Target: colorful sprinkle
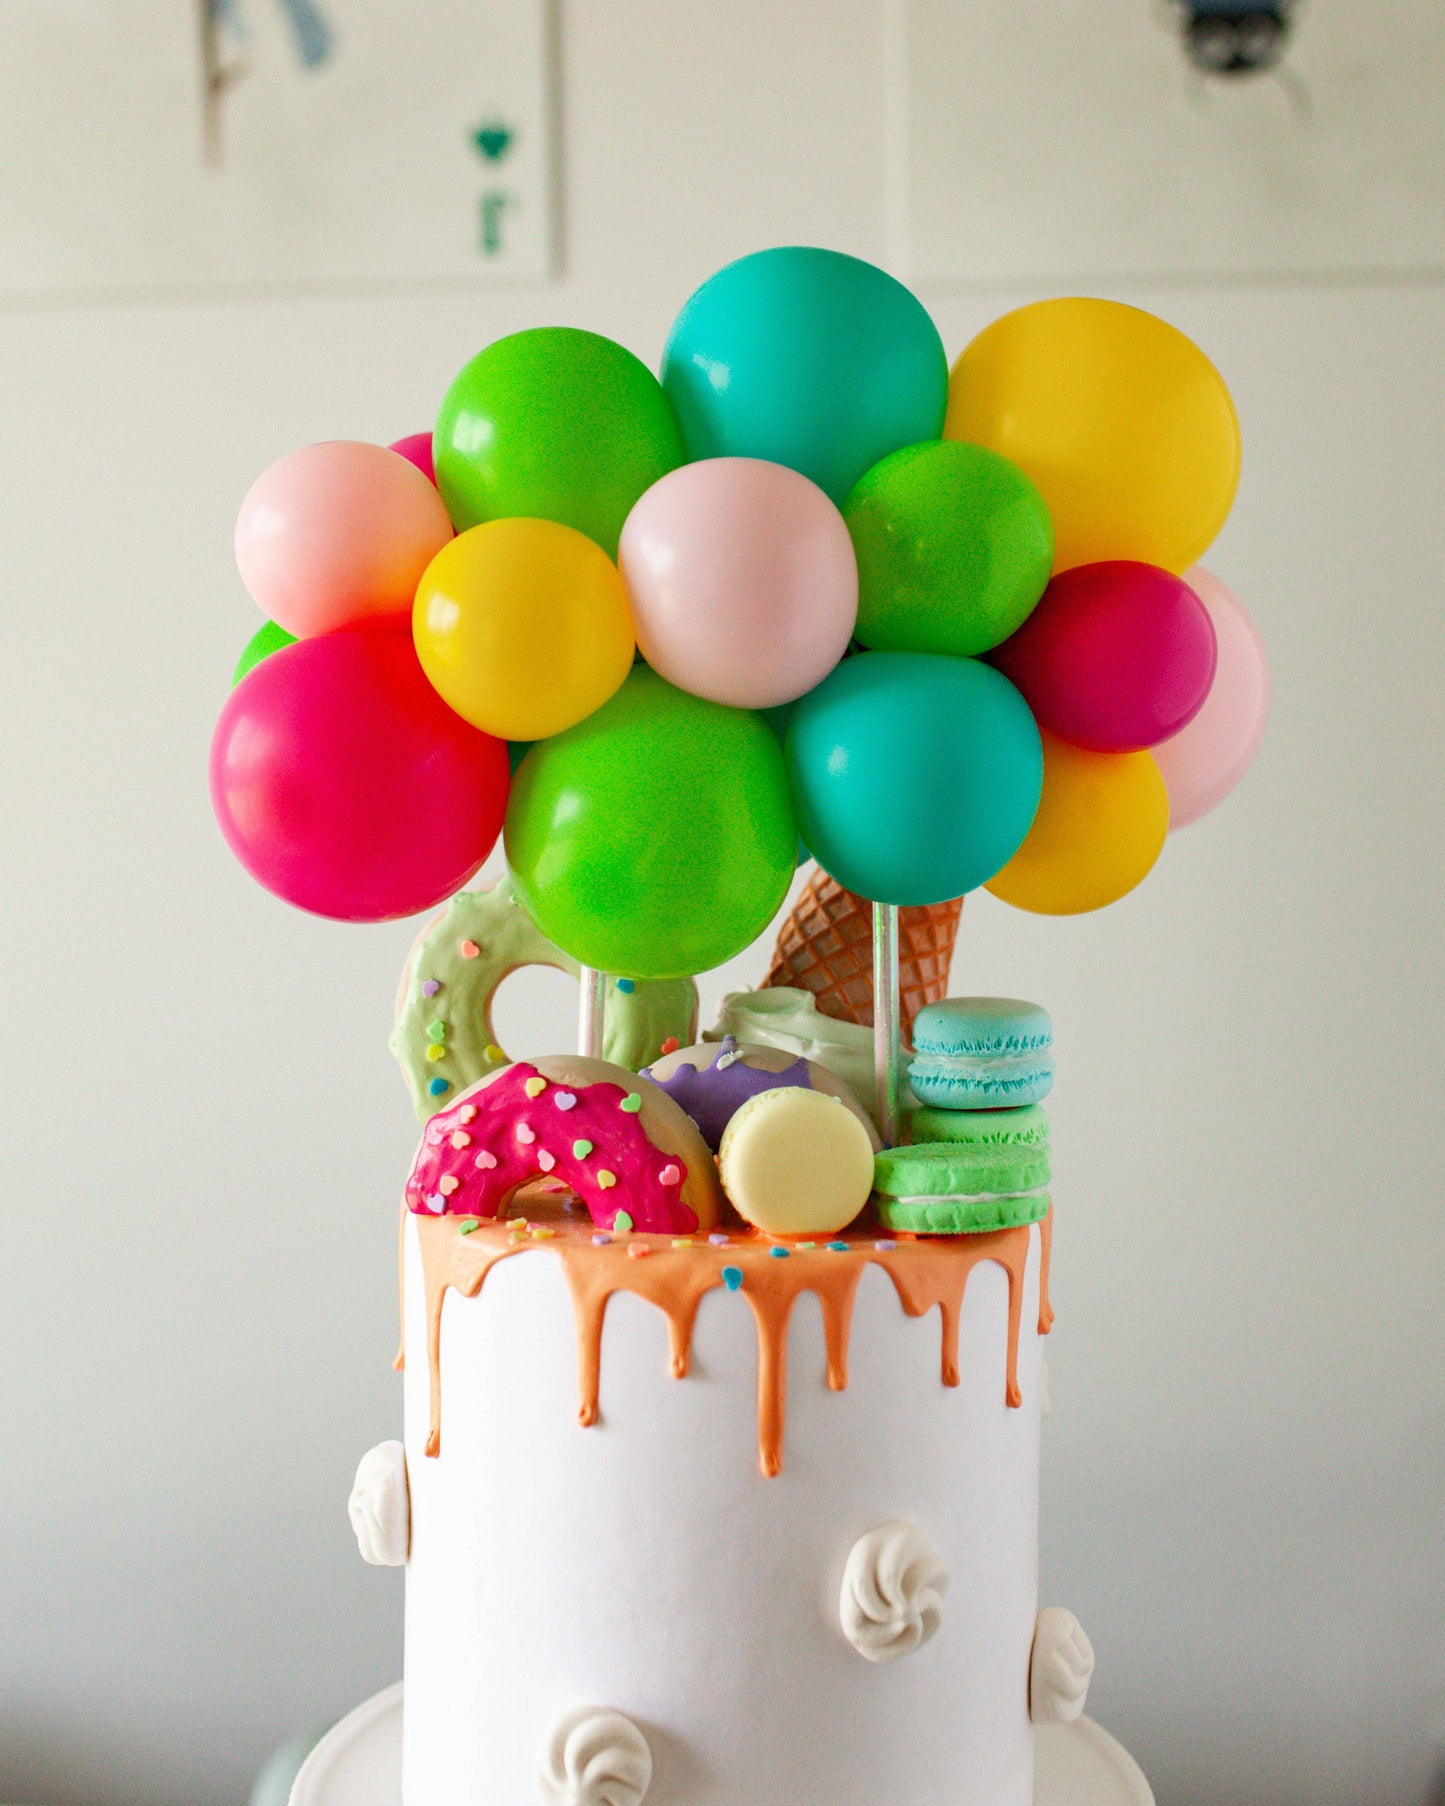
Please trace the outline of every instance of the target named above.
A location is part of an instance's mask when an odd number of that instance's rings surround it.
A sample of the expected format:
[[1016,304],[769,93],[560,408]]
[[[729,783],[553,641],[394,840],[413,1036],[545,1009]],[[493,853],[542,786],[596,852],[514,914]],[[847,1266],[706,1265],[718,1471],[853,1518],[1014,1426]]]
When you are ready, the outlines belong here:
[[464,1124],[468,1124],[475,1120],[478,1112],[476,1105],[466,1104],[459,1107],[458,1112],[458,1120]]
[[546,1088],[547,1080],[537,1074],[526,1080],[524,1086],[524,1091],[529,1098],[537,1098]]
[[623,1112],[630,1114],[636,1114],[641,1111],[642,1101],[640,1094],[633,1093],[628,1095],[620,1102],[620,1107]]
[[594,1150],[593,1142],[584,1138],[579,1138],[572,1143],[572,1152],[574,1159],[585,1160]]
[[428,1083],[427,1089],[429,1094],[434,1097],[440,1097],[452,1087],[450,1081],[440,1077],[433,1077]]
[[596,1233],[591,1236],[592,1245],[600,1247],[603,1246],[611,1245],[612,1241],[611,1236],[603,1233]]
[[434,1041],[425,1048],[426,1058],[429,1062],[438,1061],[445,1057],[446,1049],[444,1045]]
[[426,1032],[433,1041],[441,1041],[445,1039],[447,1031],[447,1024],[439,1018],[428,1024]]
[[815,1241],[806,1240],[798,1243],[797,1245],[800,1251],[811,1251],[816,1249],[817,1245]]
[[647,1244],[639,1242],[633,1242],[628,1245],[627,1254],[632,1258],[642,1258],[647,1256],[651,1253],[651,1249]]
[[530,1229],[532,1239],[539,1240],[554,1239],[556,1232],[553,1228],[543,1226],[538,1226]]
[[787,1248],[776,1246],[769,1251],[772,1258],[777,1259],[787,1258],[790,1252]]
[[845,1241],[840,1240],[831,1241],[826,1245],[829,1251],[842,1252],[848,1252],[850,1245]]
[[452,1148],[458,1150],[464,1149],[471,1144],[472,1138],[470,1134],[462,1130],[458,1130],[451,1135],[450,1142]]
[[634,1228],[634,1220],[627,1211],[619,1211],[614,1220],[614,1230],[619,1233],[630,1233]]
[[459,944],[459,952],[462,958],[470,960],[479,956],[481,949],[475,941],[466,938]]
[[507,1057],[502,1048],[494,1043],[489,1043],[484,1049],[484,1057],[489,1064],[507,1064]]
[[659,1183],[665,1186],[670,1186],[680,1183],[682,1176],[681,1169],[674,1163],[667,1163],[658,1174]]
[[680,1046],[678,1039],[674,1036],[667,1036],[661,1044],[661,1054],[665,1056],[678,1051]]
[[671,1239],[671,1246],[676,1249],[692,1247],[694,1244],[692,1238],[688,1237],[679,1237]]
[[450,1196],[460,1189],[460,1181],[454,1174],[442,1175],[438,1182],[438,1190],[445,1196]]
[[529,1220],[524,1217],[519,1217],[510,1220],[508,1226],[514,1233],[525,1234],[530,1228]]
[[429,1210],[435,1213],[441,1213],[445,1208],[445,1199],[440,1192],[435,1192],[426,1197],[426,1205]]
[[422,983],[421,988],[422,995],[428,998],[435,996],[441,988],[440,980],[428,979]]
[[616,1175],[608,1169],[600,1169],[596,1175],[596,1180],[600,1189],[605,1190],[610,1189],[617,1184]]
[[729,1265],[722,1268],[722,1279],[728,1290],[735,1292],[741,1288],[744,1276],[742,1270],[738,1266]]
[[463,1237],[471,1234],[481,1227],[480,1221],[475,1219],[462,1222],[458,1226],[458,1234]]
[[494,1170],[498,1164],[497,1157],[494,1153],[484,1149],[477,1154],[474,1163],[475,1167],[482,1170]]
[[577,1098],[575,1094],[560,1090],[554,1097],[554,1101],[558,1110],[569,1111],[576,1106]]
[[896,1240],[891,1239],[877,1239],[874,1244],[875,1249],[882,1251],[893,1251],[897,1246]]
[[538,1168],[545,1173],[550,1173],[556,1165],[555,1157],[549,1152],[545,1150],[539,1150],[536,1157]]
[[635,981],[629,978],[619,978],[616,982],[616,987],[620,993],[629,995],[635,993]]
[[709,1244],[713,1246],[728,1246],[730,1239],[726,1234],[718,1232],[709,1233],[708,1240]]

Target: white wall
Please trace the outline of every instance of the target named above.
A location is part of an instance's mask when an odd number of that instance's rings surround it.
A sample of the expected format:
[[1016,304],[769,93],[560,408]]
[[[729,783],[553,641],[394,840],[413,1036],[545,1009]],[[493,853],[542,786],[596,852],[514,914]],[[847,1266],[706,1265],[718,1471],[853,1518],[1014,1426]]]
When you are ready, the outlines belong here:
[[[391,437],[424,425],[447,378],[486,339],[539,320],[585,322],[654,357],[675,307],[713,266],[768,241],[807,239],[881,257],[885,239],[879,16],[872,1],[735,0],[573,0],[565,15],[567,276],[552,285],[485,292],[20,311],[0,317],[4,1002],[0,1307],[0,1796],[62,1806],[205,1806],[240,1800],[266,1750],[290,1729],[334,1716],[398,1673],[400,1578],[359,1564],[343,1509],[355,1457],[396,1426],[394,1212],[415,1129],[383,1042],[408,928],[346,929],[293,914],[250,885],[223,849],[204,796],[204,751],[233,657],[255,622],[229,561],[230,521],[250,477],[280,451],[321,436]],[[1276,718],[1254,775],[1218,815],[1174,840],[1145,889],[1106,914],[1056,923],[970,902],[953,987],[1031,994],[1053,1008],[1060,1042],[1057,1306],[1044,1498],[1046,1594],[1080,1611],[1101,1657],[1092,1710],[1132,1746],[1171,1806],[1392,1806],[1422,1798],[1441,1683],[1440,965],[1432,932],[1439,878],[1441,288],[1405,285],[1138,292],[1202,342],[1235,388],[1248,452],[1240,504],[1213,558],[1261,620],[1277,672]],[[1019,295],[928,295],[951,351]],[[569,1038],[568,997],[542,984],[532,1046]],[[514,992],[506,1009],[521,1047],[530,1033]]]

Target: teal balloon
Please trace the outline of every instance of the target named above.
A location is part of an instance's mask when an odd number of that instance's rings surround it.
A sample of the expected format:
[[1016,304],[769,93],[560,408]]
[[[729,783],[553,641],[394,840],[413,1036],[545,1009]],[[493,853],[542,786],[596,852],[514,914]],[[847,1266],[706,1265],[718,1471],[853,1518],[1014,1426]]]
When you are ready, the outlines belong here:
[[925,905],[960,896],[985,882],[1006,864],[1026,836],[1039,804],[1044,772],[1039,732],[1024,698],[999,672],[975,660],[920,653],[866,652],[841,662],[823,683],[795,704],[785,751],[802,838],[820,865],[846,888],[877,902]]
[[704,972],[739,953],[764,931],[784,900],[795,868],[797,837],[782,748],[760,715],[704,700],[674,688],[646,666],[635,666],[618,693],[582,723],[532,746],[514,777],[504,829],[506,854],[518,895],[545,934],[584,964],[633,979],[669,979]]
[[993,450],[960,441],[932,441],[897,450],[864,475],[843,507],[858,563],[859,605],[855,637],[871,649],[977,655],[998,646],[1021,626],[1041,598],[1050,577],[1054,553],[1053,527],[1041,492],[1020,468]]
[[899,447],[940,437],[947,403],[947,361],[939,333],[921,303],[895,279],[871,264],[837,252],[809,247],[782,247],[747,256],[716,273],[691,296],[671,329],[662,366],[662,385],[675,410],[689,459],[740,456],[774,461],[804,473],[840,506],[863,473]]
[[495,341],[470,361],[449,386],[432,436],[437,484],[458,531],[495,518],[524,517],[560,522],[586,534],[615,560],[622,524],[641,493],[683,461],[682,445],[670,405],[652,372],[624,347],[601,335],[568,326],[524,330]]
[[295,643],[296,637],[277,624],[268,620],[257,631],[247,643],[238,660],[231,679],[231,687],[235,688],[254,667],[276,651]]

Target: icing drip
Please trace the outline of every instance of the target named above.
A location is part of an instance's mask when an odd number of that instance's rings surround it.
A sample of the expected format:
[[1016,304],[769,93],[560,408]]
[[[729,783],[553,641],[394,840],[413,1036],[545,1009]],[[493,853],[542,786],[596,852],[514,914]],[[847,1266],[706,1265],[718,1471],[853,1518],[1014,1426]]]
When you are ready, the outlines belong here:
[[[604,1320],[613,1293],[629,1291],[657,1307],[668,1320],[670,1370],[677,1379],[687,1376],[697,1307],[708,1290],[741,1290],[753,1312],[758,1338],[758,1445],[760,1470],[770,1478],[781,1472],[785,1426],[787,1332],[794,1301],[803,1290],[819,1296],[824,1324],[828,1386],[837,1392],[847,1388],[850,1328],[857,1289],[865,1265],[879,1265],[888,1275],[907,1316],[920,1317],[937,1305],[941,1320],[941,1381],[949,1387],[959,1384],[958,1343],[960,1309],[970,1273],[985,1260],[1005,1268],[1009,1289],[1005,1398],[1009,1407],[1021,1405],[1016,1362],[1031,1226],[1024,1225],[979,1235],[876,1242],[867,1233],[835,1238],[827,1248],[786,1250],[761,1235],[735,1232],[724,1241],[675,1244],[666,1237],[638,1235],[597,1246],[587,1225],[558,1221],[525,1234],[510,1223],[480,1222],[460,1234],[456,1217],[416,1215],[425,1287],[431,1418],[424,1452],[435,1458],[441,1446],[441,1314],[448,1289],[475,1298],[497,1261],[543,1247],[561,1259],[572,1299],[577,1337],[580,1424],[597,1422]],[[1039,1334],[1047,1333],[1053,1315],[1047,1299],[1051,1214],[1041,1221]]]
[[521,1186],[542,1176],[565,1182],[584,1202],[594,1223],[610,1230],[624,1207],[633,1227],[665,1234],[685,1234],[699,1227],[697,1215],[681,1198],[684,1170],[677,1157],[656,1147],[641,1124],[638,1094],[611,1082],[571,1085],[551,1082],[528,1062],[518,1062],[429,1122],[404,1194],[413,1213],[460,1214],[494,1218]]
[[716,1151],[730,1118],[746,1101],[764,1092],[782,1087],[812,1089],[808,1061],[800,1056],[778,1072],[749,1064],[734,1035],[724,1036],[710,1064],[700,1069],[684,1061],[667,1078],[656,1078],[648,1068],[643,1070],[693,1119],[707,1144]]

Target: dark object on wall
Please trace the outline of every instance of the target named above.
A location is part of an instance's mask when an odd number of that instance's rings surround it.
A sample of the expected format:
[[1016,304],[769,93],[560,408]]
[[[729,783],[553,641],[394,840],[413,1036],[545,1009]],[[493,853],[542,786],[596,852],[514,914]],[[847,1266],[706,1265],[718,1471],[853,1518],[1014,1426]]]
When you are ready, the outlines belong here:
[[1288,40],[1293,0],[1181,0],[1185,50],[1191,62],[1206,75],[1241,76],[1268,70],[1276,65]]

